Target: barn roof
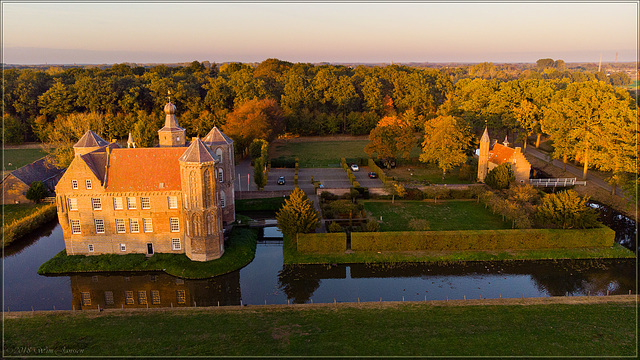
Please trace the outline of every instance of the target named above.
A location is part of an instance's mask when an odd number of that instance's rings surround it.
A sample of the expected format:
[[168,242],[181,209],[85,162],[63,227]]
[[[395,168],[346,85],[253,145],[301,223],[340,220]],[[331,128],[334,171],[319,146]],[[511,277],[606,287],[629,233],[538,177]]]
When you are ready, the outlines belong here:
[[29,186],[33,181],[44,181],[65,171],[66,169],[55,166],[49,156],[46,156],[11,172],[11,174]]

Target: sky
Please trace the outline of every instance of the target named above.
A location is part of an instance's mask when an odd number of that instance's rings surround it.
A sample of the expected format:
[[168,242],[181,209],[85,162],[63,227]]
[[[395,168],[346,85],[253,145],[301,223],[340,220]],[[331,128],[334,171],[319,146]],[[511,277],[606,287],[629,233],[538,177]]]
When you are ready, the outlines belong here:
[[168,63],[197,61],[224,62],[260,62],[271,57],[293,62],[369,63],[444,62],[533,62],[541,58],[561,59],[567,62],[612,62],[619,62],[638,61],[638,1],[606,2],[455,2],[451,3],[429,2],[384,3],[380,2],[294,2],[258,3],[193,2],[189,3],[155,2],[104,2],[96,3],[3,1],[2,6],[2,61],[7,64],[69,64]]

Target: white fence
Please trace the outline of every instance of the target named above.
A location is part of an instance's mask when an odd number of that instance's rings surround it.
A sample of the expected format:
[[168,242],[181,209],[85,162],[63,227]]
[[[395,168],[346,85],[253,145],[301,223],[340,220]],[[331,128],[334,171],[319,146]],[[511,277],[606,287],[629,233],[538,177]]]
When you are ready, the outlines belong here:
[[533,186],[544,187],[565,187],[577,185],[586,185],[586,181],[577,181],[577,178],[549,178],[547,179],[529,179],[529,183]]

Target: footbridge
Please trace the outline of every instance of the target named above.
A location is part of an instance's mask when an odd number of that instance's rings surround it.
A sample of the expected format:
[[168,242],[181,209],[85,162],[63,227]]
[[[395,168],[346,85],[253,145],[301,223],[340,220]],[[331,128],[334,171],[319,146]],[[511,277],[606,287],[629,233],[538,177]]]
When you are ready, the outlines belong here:
[[529,179],[529,184],[536,187],[566,187],[578,185],[586,185],[586,181],[577,181],[577,178],[548,178],[544,179]]

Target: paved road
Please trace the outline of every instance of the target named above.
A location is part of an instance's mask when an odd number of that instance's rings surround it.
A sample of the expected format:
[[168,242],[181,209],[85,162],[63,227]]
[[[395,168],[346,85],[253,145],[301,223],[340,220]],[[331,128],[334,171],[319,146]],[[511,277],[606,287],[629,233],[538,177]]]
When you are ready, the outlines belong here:
[[[587,180],[600,187],[604,189],[610,193],[612,189],[608,182],[588,172],[587,175]],[[533,156],[546,162],[550,162],[551,159],[550,156],[534,148],[527,148],[526,154]],[[582,181],[583,169],[568,163],[566,165],[567,172],[576,175],[577,179]],[[562,161],[555,159],[551,163],[558,168],[563,169],[564,165]],[[624,197],[625,195],[620,189],[616,189],[616,195]]]

